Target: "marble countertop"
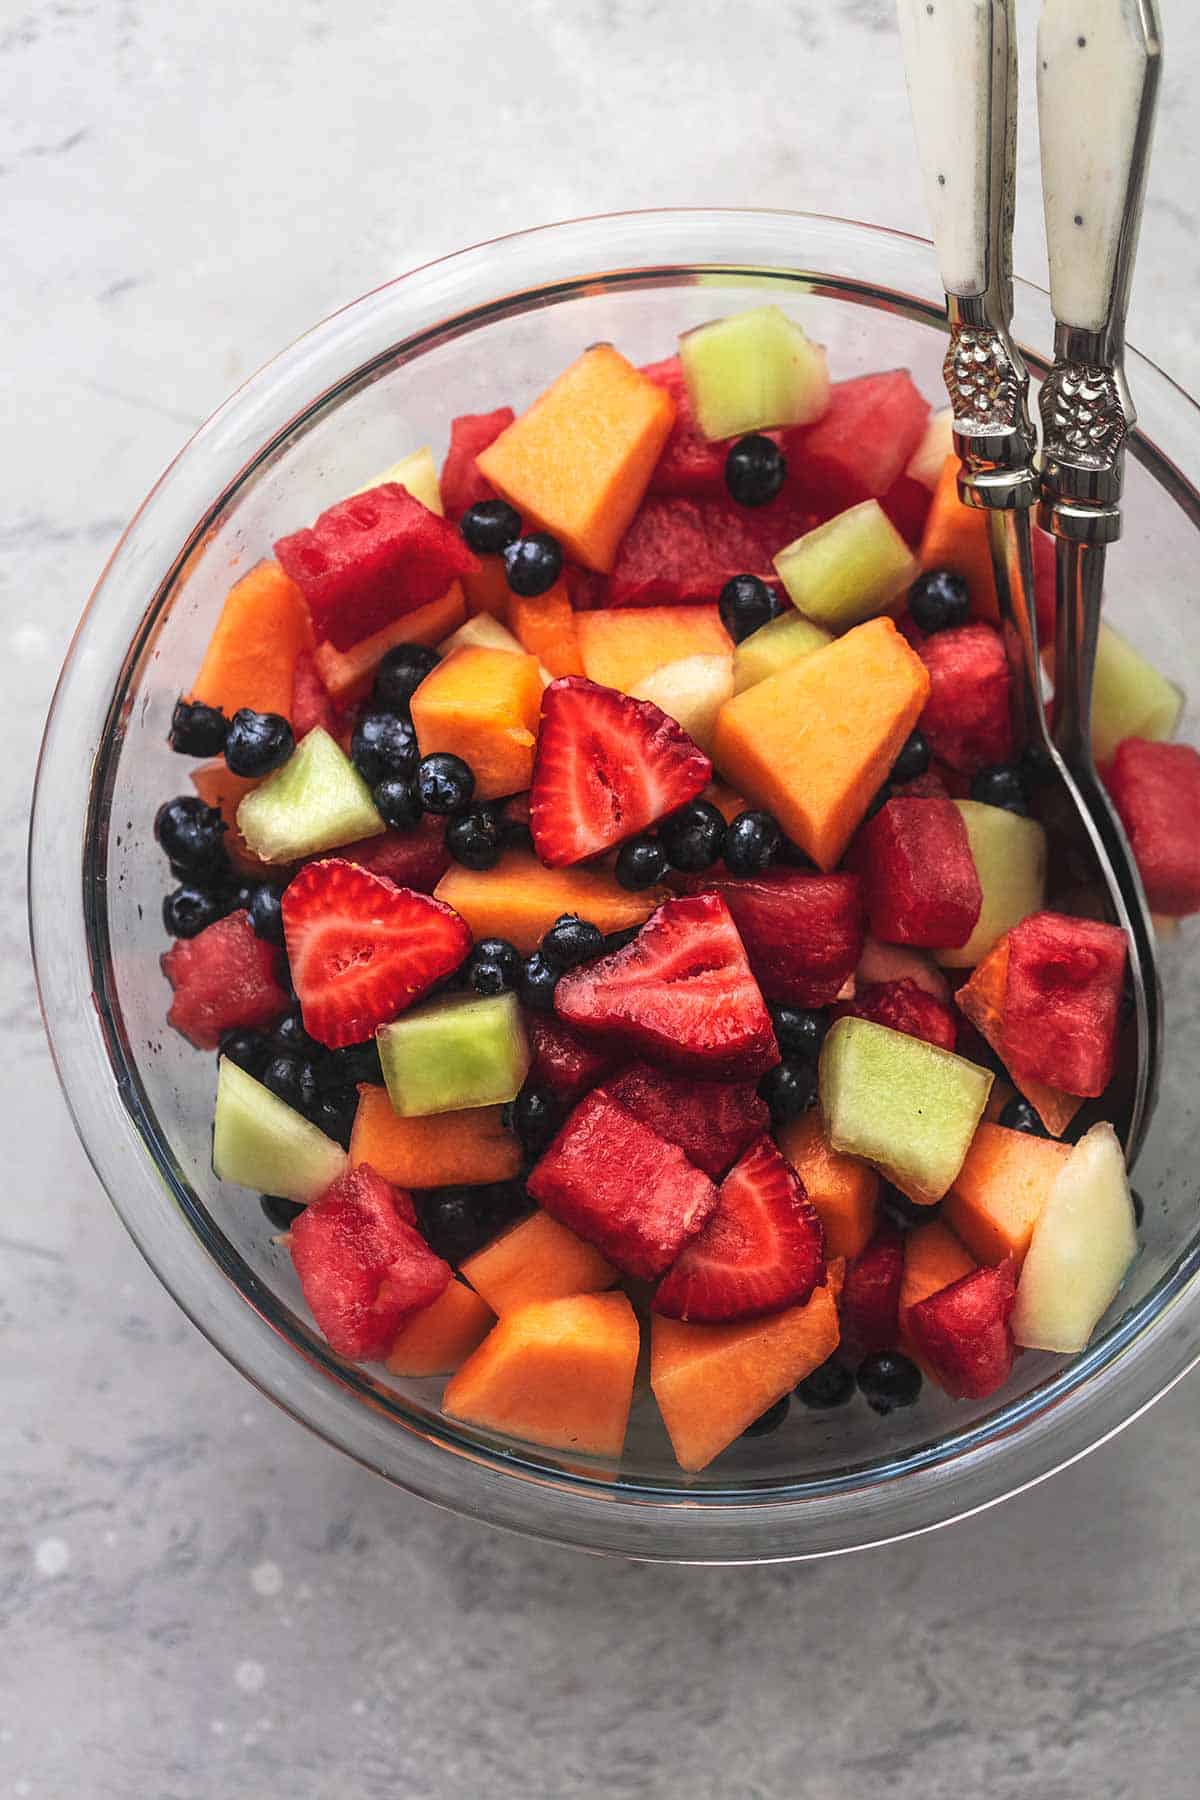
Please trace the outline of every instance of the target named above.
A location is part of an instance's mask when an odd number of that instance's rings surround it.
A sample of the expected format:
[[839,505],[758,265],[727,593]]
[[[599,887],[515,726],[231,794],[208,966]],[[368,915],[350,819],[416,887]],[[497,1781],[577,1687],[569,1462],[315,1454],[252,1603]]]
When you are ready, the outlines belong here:
[[[9,1],[0,11],[0,185],[9,251],[0,302],[8,401],[0,559],[4,652],[0,665],[0,1092],[9,1172],[0,1221],[0,1795],[41,1800],[361,1800],[686,1795],[697,1800],[929,1800],[987,1793],[994,1800],[1186,1800],[1200,1759],[1200,1556],[1191,1503],[1200,1481],[1195,1385],[1187,1383],[1117,1441],[1049,1484],[977,1520],[893,1549],[807,1567],[689,1571],[606,1563],[495,1535],[407,1498],[313,1440],[242,1381],[188,1325],[133,1251],[75,1143],[41,1037],[25,942],[22,870],[29,787],[46,702],[79,609],[125,519],[193,426],[251,369],[316,318],[388,276],[462,243],[554,217],[653,203],[747,202],[808,207],[924,229],[890,0],[690,0],[447,0],[435,11],[364,0],[222,0],[185,8],[160,0]],[[1131,329],[1186,386],[1200,382],[1196,143],[1182,72],[1200,55],[1200,18],[1180,0],[1164,0],[1172,57]],[[1017,266],[1037,277],[1043,265],[1032,131],[1024,138]]]

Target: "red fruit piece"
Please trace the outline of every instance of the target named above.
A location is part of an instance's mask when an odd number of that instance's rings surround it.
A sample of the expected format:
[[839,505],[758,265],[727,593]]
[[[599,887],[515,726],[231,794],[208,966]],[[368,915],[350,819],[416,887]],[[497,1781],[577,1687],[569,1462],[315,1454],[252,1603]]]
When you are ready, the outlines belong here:
[[1015,1301],[1015,1265],[1011,1258],[996,1267],[981,1267],[908,1309],[906,1321],[907,1334],[939,1384],[954,1398],[984,1399],[1002,1386],[1012,1372],[1015,1348],[1009,1321]]
[[571,1028],[555,1017],[541,1013],[530,1013],[525,1022],[532,1055],[528,1081],[531,1086],[548,1090],[561,1104],[572,1105],[600,1081],[612,1066],[612,1056],[605,1051],[589,1044]]
[[903,474],[880,499],[881,508],[912,549],[918,550],[932,503],[932,491],[922,482],[911,476]]
[[527,1191],[552,1216],[599,1249],[618,1269],[646,1280],[658,1277],[676,1260],[684,1244],[701,1229],[717,1203],[717,1191],[711,1181],[685,1157],[679,1147],[664,1140],[599,1088],[578,1105],[526,1181]]
[[1190,746],[1128,738],[1118,746],[1106,779],[1143,880],[1149,904],[1154,911],[1168,916],[1183,916],[1200,911],[1200,755]]
[[274,550],[287,575],[300,587],[309,606],[317,636],[343,652],[405,614],[442,596],[457,577],[478,571],[480,565],[453,524],[430,511],[397,483],[385,483],[342,501],[322,513],[314,525],[278,540]]
[[898,1313],[904,1262],[903,1237],[891,1223],[884,1223],[877,1230],[865,1249],[846,1263],[840,1303],[843,1349],[853,1360],[860,1360],[867,1354],[896,1347],[899,1333]]
[[[724,471],[731,440],[711,441],[705,437],[695,418],[678,355],[642,367],[641,373],[670,393],[675,403],[675,418],[671,433],[652,475],[649,493],[697,498],[727,496]],[[762,434],[780,442],[782,434],[777,431]]]
[[749,1080],[780,1061],[771,1021],[728,908],[718,895],[705,894],[668,901],[652,915],[633,942],[613,954],[566,973],[556,986],[555,1007],[560,1017],[588,1034],[621,1042],[668,1067],[702,1076]]
[[769,1128],[769,1114],[753,1083],[716,1083],[667,1074],[638,1062],[606,1084],[606,1091],[662,1137],[679,1145],[696,1165],[718,1180],[748,1147]]
[[213,923],[190,940],[179,940],[161,958],[161,966],[174,991],[167,1022],[199,1049],[216,1050],[223,1033],[235,1027],[256,1028],[272,1022],[288,1007],[289,997],[279,982],[280,962],[278,950],[255,935],[247,912],[240,909]]
[[853,853],[854,863],[861,876],[871,934],[882,941],[931,948],[960,947],[966,943],[980,916],[982,890],[961,811],[950,799],[900,797],[891,800],[860,829]]
[[1120,927],[1047,911],[1029,916],[1008,933],[1008,962],[999,1051],[1020,1086],[1033,1079],[1077,1096],[1099,1097],[1112,1078],[1127,951],[1125,936]]
[[461,415],[451,421],[449,449],[440,474],[440,493],[447,517],[457,521],[468,507],[480,501],[495,497],[495,491],[479,472],[476,459],[515,419],[515,412],[507,406],[479,415]]
[[788,432],[784,438],[790,478],[805,499],[828,515],[850,507],[866,499],[884,497],[900,479],[924,433],[931,409],[905,369],[868,375],[833,384],[827,411],[817,423]]
[[931,690],[919,724],[935,756],[953,769],[970,776],[983,767],[1008,761],[1013,750],[1009,703],[1009,671],[1001,637],[992,625],[979,621],[931,635],[916,646],[930,676]]
[[833,1002],[856,967],[866,938],[861,886],[858,875],[845,873],[822,875],[775,868],[756,876],[738,877],[719,871],[685,879],[687,891],[717,893],[725,900],[744,943],[751,969],[767,999],[805,1007],[820,1007]]
[[853,1000],[838,1009],[838,1013],[864,1018],[950,1051],[957,1047],[957,1021],[953,1009],[909,977],[859,986]]
[[735,573],[752,573],[777,585],[772,559],[775,553],[811,527],[812,513],[785,494],[766,507],[750,510],[723,498],[693,499],[651,496],[644,502],[621,543],[606,591],[610,606],[675,604],[716,599],[724,583]]
[[691,1322],[718,1323],[760,1316],[804,1303],[825,1276],[823,1233],[819,1216],[807,1198],[802,1183],[768,1136],[761,1136],[721,1183],[716,1207],[701,1231],[687,1244],[654,1295],[653,1310],[665,1316]]
[[293,674],[293,689],[290,721],[297,741],[307,735],[312,729],[319,727],[336,736],[338,726],[333,704],[311,653],[302,650],[297,658]]
[[453,909],[427,895],[416,893],[338,858],[308,863],[283,892],[282,908],[284,931],[293,982],[300,1001],[304,1028],[319,1042],[333,1049],[361,1042],[459,966],[472,944],[471,930]]
[[453,1276],[449,1265],[433,1253],[415,1228],[412,1200],[364,1163],[348,1170],[294,1222],[290,1236],[290,1251],[304,1297],[321,1332],[337,1355],[373,1361],[386,1355],[401,1325],[440,1296]]
[[431,893],[449,867],[451,859],[444,843],[446,820],[427,813],[416,827],[406,831],[391,831],[338,848],[338,859],[365,869],[402,887],[406,887],[422,893]]
[[653,703],[634,699],[581,677],[565,677],[552,682],[543,695],[540,726],[530,794],[530,826],[538,856],[549,867],[565,866],[599,854],[697,797],[712,778],[712,764],[685,732]]

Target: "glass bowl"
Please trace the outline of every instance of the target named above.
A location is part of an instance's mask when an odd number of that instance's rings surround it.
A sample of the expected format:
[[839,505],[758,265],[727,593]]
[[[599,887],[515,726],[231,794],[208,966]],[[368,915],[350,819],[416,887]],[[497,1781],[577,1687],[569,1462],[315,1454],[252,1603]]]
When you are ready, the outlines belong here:
[[[931,251],[924,241],[835,219],[779,212],[675,211],[596,218],[528,232],[460,253],[388,284],[329,318],[247,382],[195,436],[153,489],[118,546],[82,619],[59,683],[42,750],[31,834],[31,929],[48,1034],[79,1134],[119,1214],[153,1268],[197,1326],[251,1381],[324,1438],[411,1491],[480,1519],[561,1543],[645,1558],[717,1562],[801,1558],[877,1543],[945,1523],[1028,1486],[1110,1436],[1177,1380],[1200,1354],[1196,1085],[1200,1023],[1197,941],[1186,926],[1162,943],[1170,1008],[1163,1097],[1136,1176],[1146,1209],[1141,1256],[1090,1350],[1072,1361],[1026,1353],[1004,1393],[980,1404],[952,1403],[928,1387],[918,1407],[882,1421],[860,1404],[827,1416],[794,1408],[783,1430],[739,1443],[698,1477],[680,1475],[642,1376],[620,1467],[542,1452],[441,1418],[438,1381],[401,1381],[339,1361],[312,1330],[286,1252],[273,1245],[255,1195],[217,1183],[209,1164],[216,1063],[167,1029],[159,906],[168,878],[151,833],[159,801],[186,787],[188,765],[166,746],[171,704],[193,675],[225,592],[279,537],[422,443],[443,450],[451,415],[525,403],[587,344],[610,339],[637,362],[669,354],[681,329],[770,297],[786,305],[828,349],[835,377],[902,364],[937,404],[946,331]],[[1130,355],[1130,380],[1142,415],[1128,477],[1128,534],[1111,558],[1110,616],[1158,666],[1176,675],[1200,664],[1200,611],[1193,602],[1200,522],[1200,410],[1142,356]],[[1044,294],[1019,285],[1016,328],[1037,374],[1051,328]]]

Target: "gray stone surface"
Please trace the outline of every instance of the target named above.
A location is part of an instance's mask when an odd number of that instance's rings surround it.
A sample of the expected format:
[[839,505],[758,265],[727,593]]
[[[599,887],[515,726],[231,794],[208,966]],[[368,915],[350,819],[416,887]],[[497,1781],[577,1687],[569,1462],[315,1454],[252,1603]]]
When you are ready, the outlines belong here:
[[[693,1571],[608,1564],[492,1535],[404,1497],[315,1442],[244,1384],[185,1323],[126,1240],[76,1145],[42,1045],[27,965],[21,895],[28,791],[43,712],[78,610],[124,520],[193,424],[278,345],[341,302],[425,257],[527,222],[627,205],[750,201],[830,210],[922,229],[889,0],[691,0],[447,0],[435,10],[363,0],[212,0],[203,8],[154,0],[5,0],[0,9],[0,212],[7,230],[0,313],[7,400],[0,552],[4,656],[0,660],[0,1012],[6,1179],[0,1210],[0,1795],[91,1800],[361,1800],[687,1795],[699,1800],[922,1800],[1192,1797],[1200,1751],[1200,1562],[1190,1506],[1200,1475],[1193,1385],[1072,1472],[987,1516],[909,1545],[807,1568]],[[1185,385],[1197,385],[1196,139],[1185,74],[1200,52],[1200,25],[1183,0],[1163,0],[1175,48],[1132,331]],[[1018,264],[1035,275],[1043,263],[1028,133]]]

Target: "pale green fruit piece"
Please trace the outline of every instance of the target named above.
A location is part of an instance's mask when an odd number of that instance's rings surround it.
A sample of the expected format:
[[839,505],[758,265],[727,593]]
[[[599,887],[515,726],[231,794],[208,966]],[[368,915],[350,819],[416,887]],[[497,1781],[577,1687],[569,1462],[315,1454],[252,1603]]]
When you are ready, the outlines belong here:
[[1040,823],[1005,810],[969,800],[955,802],[963,817],[982,890],[982,906],[978,921],[965,945],[936,951],[937,960],[945,967],[972,968],[984,958],[1003,934],[1045,905],[1046,835]]
[[338,1179],[348,1162],[344,1149],[227,1057],[219,1061],[213,1144],[213,1168],[218,1178],[307,1205]]
[[376,1032],[383,1074],[394,1110],[402,1116],[423,1116],[513,1101],[525,1080],[531,1057],[516,996],[509,993],[494,997],[450,996],[411,1011]]
[[438,646],[441,655],[445,656],[460,648],[473,647],[504,651],[524,655],[524,648],[512,632],[492,614],[482,612],[469,618]]
[[252,853],[266,863],[283,863],[382,833],[386,827],[373,802],[369,788],[338,744],[319,726],[308,733],[284,765],[243,798],[237,813],[237,824]]
[[918,1203],[931,1204],[941,1199],[957,1176],[985,1107],[993,1080],[992,1073],[936,1046],[865,1019],[844,1016],[828,1032],[820,1058],[820,1106],[832,1148],[871,1161],[896,1186]]
[[702,431],[709,440],[719,440],[769,428],[812,423],[824,413],[829,403],[829,377],[824,347],[811,343],[802,330],[776,306],[765,306],[695,328],[680,339],[680,359],[692,407]]
[[774,557],[774,565],[791,600],[801,615],[838,634],[881,614],[910,586],[918,571],[918,561],[875,499],[869,499],[839,514],[792,543]]
[[823,648],[832,641],[830,633],[797,612],[793,611],[771,621],[746,637],[735,647],[733,661],[734,693],[738,694],[777,673],[784,667]]
[[733,658],[731,654],[712,653],[689,656],[661,666],[630,690],[631,697],[651,701],[679,725],[701,749],[710,754],[718,712],[734,693]]
[[401,486],[423,505],[439,516],[443,516],[443,505],[440,490],[439,471],[431,450],[426,446],[380,473],[354,493],[364,493],[375,487],[388,483],[394,483]]
[[953,410],[948,408],[931,415],[922,438],[905,469],[904,474],[932,491],[938,486],[947,457],[954,453],[953,434]]
[[1020,1276],[1011,1324],[1018,1345],[1069,1354],[1082,1350],[1117,1293],[1137,1252],[1136,1223],[1122,1150],[1112,1126],[1105,1121],[1093,1127],[1071,1151],[1049,1193],[1035,1226]]
[[1172,738],[1184,703],[1184,693],[1153,666],[1113,628],[1102,623],[1098,640],[1092,706],[1092,742],[1096,760],[1102,764],[1111,760],[1121,740],[1134,737],[1158,741]]

